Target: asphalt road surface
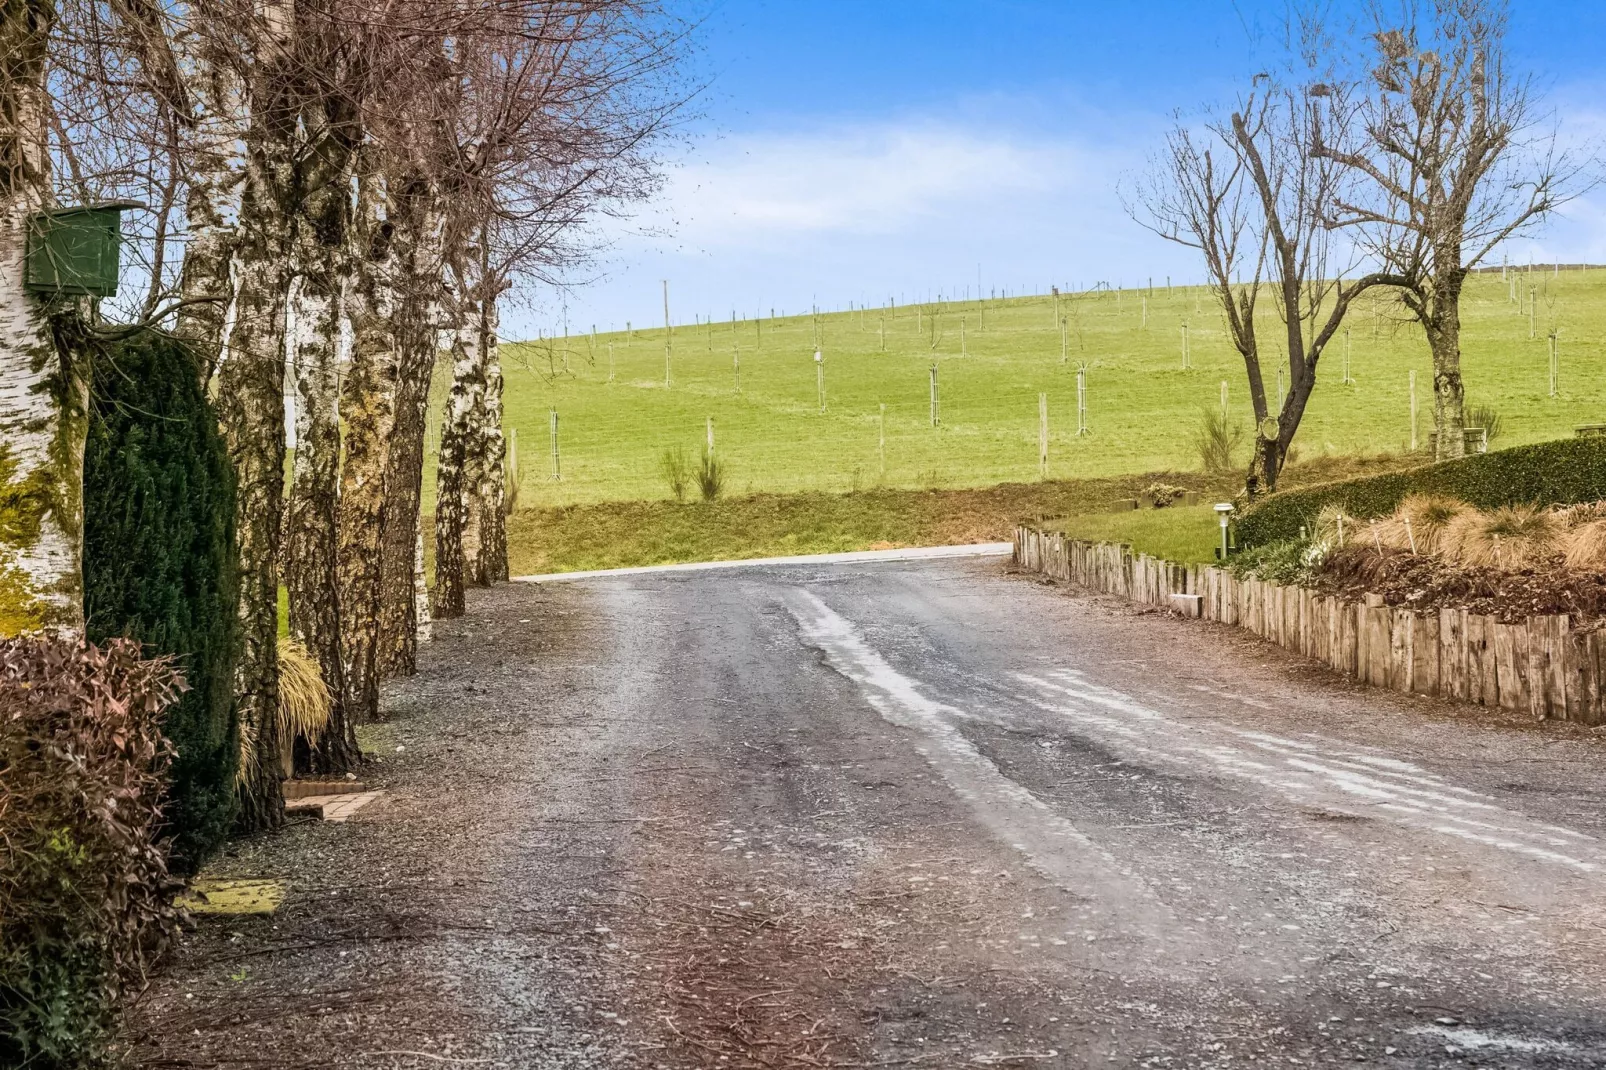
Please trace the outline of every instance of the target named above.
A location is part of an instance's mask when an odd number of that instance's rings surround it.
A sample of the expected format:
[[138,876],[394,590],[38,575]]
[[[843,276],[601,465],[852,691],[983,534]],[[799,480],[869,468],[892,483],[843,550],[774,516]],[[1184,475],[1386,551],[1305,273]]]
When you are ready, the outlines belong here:
[[1048,587],[991,559],[650,574],[481,591],[465,620],[440,625],[422,674],[391,691],[378,772],[388,797],[347,826],[307,825],[240,846],[223,865],[234,876],[288,875],[293,891],[275,919],[204,919],[141,1007],[130,1040],[150,1066],[873,1067],[1606,1066],[1606,754],[1583,728],[1520,724],[1358,687],[1235,632]]

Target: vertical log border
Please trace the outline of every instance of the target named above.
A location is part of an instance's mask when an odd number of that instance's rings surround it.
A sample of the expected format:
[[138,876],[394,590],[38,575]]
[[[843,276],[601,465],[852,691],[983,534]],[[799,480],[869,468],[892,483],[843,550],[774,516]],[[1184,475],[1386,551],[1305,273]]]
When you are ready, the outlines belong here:
[[1535,616],[1514,625],[1456,608],[1421,613],[1384,606],[1377,595],[1355,603],[1299,587],[1284,587],[1253,578],[1242,579],[1217,566],[1181,565],[1135,552],[1125,544],[1094,543],[1021,526],[1014,535],[1014,563],[1022,570],[1145,605],[1170,608],[1172,594],[1198,596],[1201,619],[1238,627],[1371,686],[1526,714],[1536,720],[1564,720],[1590,725],[1606,724],[1606,632],[1575,632],[1567,615]]

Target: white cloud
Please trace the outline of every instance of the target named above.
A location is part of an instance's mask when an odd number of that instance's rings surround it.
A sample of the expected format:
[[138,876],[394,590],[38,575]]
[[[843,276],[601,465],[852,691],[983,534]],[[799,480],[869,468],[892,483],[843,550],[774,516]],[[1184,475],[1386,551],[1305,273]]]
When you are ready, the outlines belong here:
[[707,158],[676,171],[665,190],[664,208],[678,223],[687,243],[712,246],[750,246],[783,235],[851,233],[887,235],[999,201],[1064,190],[1074,178],[1087,174],[1090,153],[1062,142],[1023,139],[926,121],[910,127],[879,125],[800,135],[764,134],[719,141]]
[[[984,286],[1014,289],[1171,273],[1183,277],[1185,258],[1125,219],[1115,190],[1118,175],[1140,164],[1154,131],[1133,129],[1131,143],[1092,143],[1059,133],[1011,129],[984,120],[962,121],[923,117],[899,123],[856,123],[799,132],[766,131],[711,140],[670,173],[660,198],[639,219],[609,227],[606,277],[567,296],[569,323],[621,327],[626,321],[657,322],[658,279],[670,279],[676,319],[702,314],[828,307],[975,287],[980,266]],[[512,321],[514,331],[554,328],[558,316],[548,313]]]

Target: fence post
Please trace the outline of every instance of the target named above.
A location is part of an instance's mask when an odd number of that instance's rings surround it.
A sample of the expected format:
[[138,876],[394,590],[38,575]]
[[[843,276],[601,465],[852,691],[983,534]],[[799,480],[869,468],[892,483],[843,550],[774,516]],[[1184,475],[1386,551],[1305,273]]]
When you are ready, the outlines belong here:
[[[1410,440],[1410,451],[1415,452],[1418,448],[1418,408],[1416,390],[1416,373],[1414,369],[1409,371]],[[1441,443],[1441,452],[1443,448]]]
[[1039,479],[1047,479],[1049,435],[1048,410],[1047,394],[1040,392],[1039,397]]
[[550,432],[552,467],[552,480],[561,482],[561,469],[559,439],[559,414],[555,408],[550,411]]
[[886,474],[886,465],[885,446],[886,442],[885,429],[885,423],[886,407],[885,403],[879,403],[879,438],[878,451],[881,477],[884,481]]
[[668,288],[668,281],[663,279],[663,299],[666,336],[665,343],[665,388],[670,387],[672,381],[671,374],[672,330],[670,319]]

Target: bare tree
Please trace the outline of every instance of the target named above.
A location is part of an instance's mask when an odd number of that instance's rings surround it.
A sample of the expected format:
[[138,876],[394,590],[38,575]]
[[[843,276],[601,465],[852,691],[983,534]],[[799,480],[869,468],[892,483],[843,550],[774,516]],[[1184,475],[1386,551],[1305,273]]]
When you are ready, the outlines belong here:
[[645,197],[657,186],[654,146],[687,98],[673,80],[688,28],[650,0],[591,0],[567,5],[514,7],[485,15],[480,32],[457,51],[464,84],[452,125],[457,165],[445,178],[453,208],[448,226],[454,324],[454,383],[443,417],[437,486],[435,615],[461,614],[464,583],[490,583],[506,576],[505,449],[501,419],[502,379],[498,354],[499,300],[519,277],[554,284],[587,256],[586,223]]
[[[1347,87],[1314,76],[1306,66],[1303,77],[1278,80],[1264,73],[1226,122],[1208,123],[1202,139],[1180,125],[1171,135],[1151,177],[1137,191],[1135,217],[1160,236],[1201,251],[1235,346],[1244,360],[1256,423],[1255,452],[1245,484],[1249,496],[1273,490],[1315,387],[1318,362],[1356,298],[1370,288],[1398,280],[1383,271],[1344,280],[1355,268],[1354,252],[1330,226],[1329,209],[1342,192],[1346,169],[1315,151],[1326,129],[1347,127],[1354,111]],[[1268,392],[1256,319],[1261,286],[1269,286],[1280,325],[1289,374],[1280,407]]]
[[1396,280],[1401,301],[1425,331],[1434,366],[1436,448],[1439,459],[1463,455],[1464,391],[1460,359],[1460,303],[1467,275],[1504,241],[1529,229],[1575,192],[1580,169],[1557,149],[1555,135],[1538,129],[1542,115],[1529,78],[1508,70],[1506,0],[1402,0],[1374,6],[1374,62],[1356,126],[1324,131],[1318,154],[1343,166],[1361,182],[1349,184],[1330,210],[1334,224],[1354,224],[1368,250]]

